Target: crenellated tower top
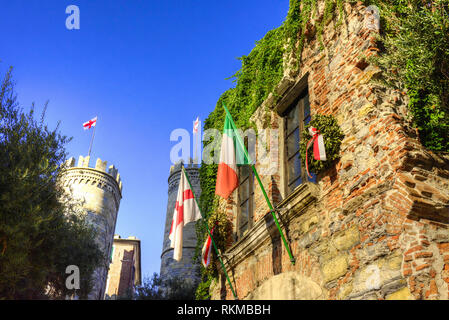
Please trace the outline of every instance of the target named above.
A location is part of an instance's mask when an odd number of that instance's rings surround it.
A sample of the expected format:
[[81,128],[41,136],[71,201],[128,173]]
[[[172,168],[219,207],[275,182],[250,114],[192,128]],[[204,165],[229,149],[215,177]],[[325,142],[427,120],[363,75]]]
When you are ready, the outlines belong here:
[[[170,175],[180,170],[181,170],[181,166],[185,165],[184,164],[182,160],[180,160],[170,167]],[[199,165],[194,163],[193,162],[192,158],[189,158],[189,162],[185,166],[186,169],[190,169],[194,168],[198,169],[199,167]]]
[[122,183],[120,175],[117,168],[113,165],[107,166],[107,161],[102,161],[99,157],[96,161],[95,167],[89,167],[90,156],[82,157],[84,156],[79,156],[77,165],[75,165],[75,158],[73,157],[69,158],[63,165],[64,171],[63,182],[63,186],[66,187],[73,184],[88,184],[93,186],[95,185],[99,188],[107,190],[113,193],[118,209],[122,194]]
[[[62,171],[60,182],[61,186],[65,189],[68,197],[72,199],[74,204],[86,215],[89,222],[94,226],[96,235],[95,240],[105,257],[109,257],[111,253],[114,233],[122,194],[122,183],[120,175],[117,169],[114,165],[107,166],[107,162],[100,159],[96,160],[95,167],[89,167],[90,156],[85,157],[80,156],[76,165],[73,157],[64,162],[61,167]],[[89,295],[89,299],[103,299],[106,288],[106,281],[108,272],[109,258],[105,258],[104,265],[95,270],[93,274],[94,282],[94,287]]]

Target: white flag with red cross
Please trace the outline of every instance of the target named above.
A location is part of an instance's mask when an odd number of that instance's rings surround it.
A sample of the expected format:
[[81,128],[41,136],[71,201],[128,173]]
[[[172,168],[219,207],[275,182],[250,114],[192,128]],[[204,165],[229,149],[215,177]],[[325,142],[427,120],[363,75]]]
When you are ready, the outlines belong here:
[[177,198],[170,231],[169,238],[171,241],[171,248],[174,248],[174,253],[173,257],[176,261],[180,261],[182,257],[183,237],[183,228],[187,223],[195,221],[201,218],[201,214],[190,185],[183,166],[181,166],[181,175],[178,189]]
[[84,130],[87,130],[91,128],[96,126],[97,118],[97,117],[94,118],[84,123],[83,122],[83,126]]

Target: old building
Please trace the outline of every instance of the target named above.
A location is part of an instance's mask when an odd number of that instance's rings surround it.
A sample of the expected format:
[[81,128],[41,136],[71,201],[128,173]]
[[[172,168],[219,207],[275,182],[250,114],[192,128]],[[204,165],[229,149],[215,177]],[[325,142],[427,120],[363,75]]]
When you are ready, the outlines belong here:
[[[96,238],[98,246],[103,251],[104,256],[109,257],[112,247],[118,212],[122,195],[122,184],[120,176],[117,169],[112,165],[106,170],[107,162],[97,158],[96,164],[94,168],[89,167],[90,156],[85,157],[80,156],[77,167],[75,164],[75,159],[71,158],[67,160],[62,178],[61,183],[72,203],[77,207],[80,212],[87,215],[89,222],[93,225],[96,232]],[[106,257],[101,267],[94,271],[94,288],[87,298],[92,299],[104,299],[106,282],[110,260]]]
[[[268,148],[273,157],[269,164],[275,171],[260,175],[269,197],[276,207],[280,223],[296,262],[292,264],[262,194],[253,175],[241,169],[240,180],[249,182],[235,191],[228,201],[221,201],[219,209],[225,212],[234,229],[229,245],[223,255],[227,270],[239,299],[448,299],[449,265],[449,156],[427,150],[422,146],[408,116],[406,95],[370,81],[380,70],[362,58],[377,53],[375,38],[379,30],[373,23],[372,13],[361,2],[344,4],[346,25],[337,29],[335,19],[324,26],[323,35],[324,48],[320,50],[320,43],[316,38],[308,41],[302,52],[299,72],[289,65],[275,91],[281,98],[277,99],[271,94],[252,116],[251,120],[256,123],[258,129],[267,129],[269,137],[278,137],[267,141]],[[289,161],[297,152],[302,129],[309,119],[318,114],[334,115],[344,134],[339,159],[329,170],[320,173],[313,179],[308,178],[302,165],[297,161]],[[222,274],[219,282],[213,283],[210,289],[213,299],[234,299]],[[318,1],[319,12],[324,10],[323,1]],[[256,168],[261,172],[264,166],[257,161]],[[270,135],[272,130],[277,130],[279,135]],[[242,188],[249,188],[250,192],[242,192]],[[268,111],[269,126],[265,125]],[[240,205],[246,201],[252,205]]]
[[[184,279],[189,279],[195,284],[199,278],[199,262],[194,264],[193,259],[197,241],[197,237],[195,229],[196,222],[191,222],[184,226],[183,231],[183,241],[182,258],[179,262],[173,259],[173,248],[171,248],[169,236],[177,195],[181,172],[181,168],[184,164],[180,162],[170,168],[170,174],[168,180],[168,198],[166,216],[166,220],[164,230],[163,248],[162,249],[160,275],[162,280],[172,277],[181,277]],[[186,171],[189,176],[189,179],[196,197],[199,198],[201,191],[199,180],[198,166],[192,163],[185,166]]]
[[119,235],[115,235],[114,237],[111,255],[111,263],[109,269],[106,287],[106,299],[115,299],[119,297],[132,298],[134,294],[135,287],[141,284],[141,251],[140,240],[133,236],[122,239]]

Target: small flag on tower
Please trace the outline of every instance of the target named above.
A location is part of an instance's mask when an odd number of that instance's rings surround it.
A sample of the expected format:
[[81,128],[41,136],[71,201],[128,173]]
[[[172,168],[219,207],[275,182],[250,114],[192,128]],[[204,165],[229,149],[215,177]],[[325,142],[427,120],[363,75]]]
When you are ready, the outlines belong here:
[[97,117],[94,118],[84,123],[83,124],[84,130],[87,130],[91,128],[96,126],[97,118]]
[[180,261],[182,257],[183,228],[187,223],[195,221],[201,218],[201,214],[198,206],[195,200],[193,192],[189,184],[184,167],[182,164],[181,176],[178,188],[177,198],[175,206],[169,238],[171,241],[171,248],[174,248],[174,253],[173,257],[176,261]]

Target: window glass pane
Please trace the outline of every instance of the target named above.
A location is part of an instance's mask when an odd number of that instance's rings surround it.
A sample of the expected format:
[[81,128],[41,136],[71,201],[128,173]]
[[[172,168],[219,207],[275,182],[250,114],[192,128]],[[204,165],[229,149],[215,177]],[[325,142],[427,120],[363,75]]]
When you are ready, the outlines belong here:
[[250,227],[249,218],[251,215],[252,205],[251,205],[253,198],[254,191],[252,181],[253,177],[252,168],[248,165],[239,166],[239,183],[240,181],[239,190],[239,211],[237,219],[238,228],[238,238]]
[[287,117],[287,134],[288,134],[293,131],[293,130],[299,126],[298,113],[298,107],[294,107],[288,112]]
[[306,125],[310,122],[311,118],[310,114],[309,116],[305,117],[304,122],[305,126]]
[[301,174],[301,163],[299,157],[299,153],[295,155],[290,159],[288,161],[288,182],[289,184],[298,178]]
[[300,177],[298,178],[291,183],[290,183],[288,187],[289,191],[290,192],[291,192],[298,186],[302,183],[302,179]]
[[246,179],[241,184],[239,188],[240,196],[240,203],[247,200],[249,197],[249,191],[250,193],[249,186],[249,181],[250,180]]
[[303,98],[304,106],[304,118],[305,118],[310,115],[310,109],[309,96],[308,94]]
[[244,232],[248,229],[248,223],[243,224],[245,225],[241,225],[240,229],[239,227],[240,235],[241,236],[243,236]]
[[240,180],[244,180],[247,176],[248,177],[250,171],[250,167],[247,165],[243,165],[239,167],[240,169]]
[[241,233],[247,229],[248,225],[249,204],[249,201],[247,201],[241,205],[240,208],[239,223],[239,227],[240,233]]
[[296,128],[287,138],[287,157],[290,157],[297,152],[298,152],[299,148],[299,128]]
[[[311,109],[307,90],[305,90],[296,101],[292,104],[292,108],[288,110],[284,116],[286,118],[285,133],[285,153],[287,186],[288,192],[292,191],[306,179],[304,175],[304,169],[301,165],[301,160],[299,156],[299,143],[302,135],[301,128],[304,128],[311,120]],[[314,175],[312,179],[306,178],[311,181],[315,181]]]

